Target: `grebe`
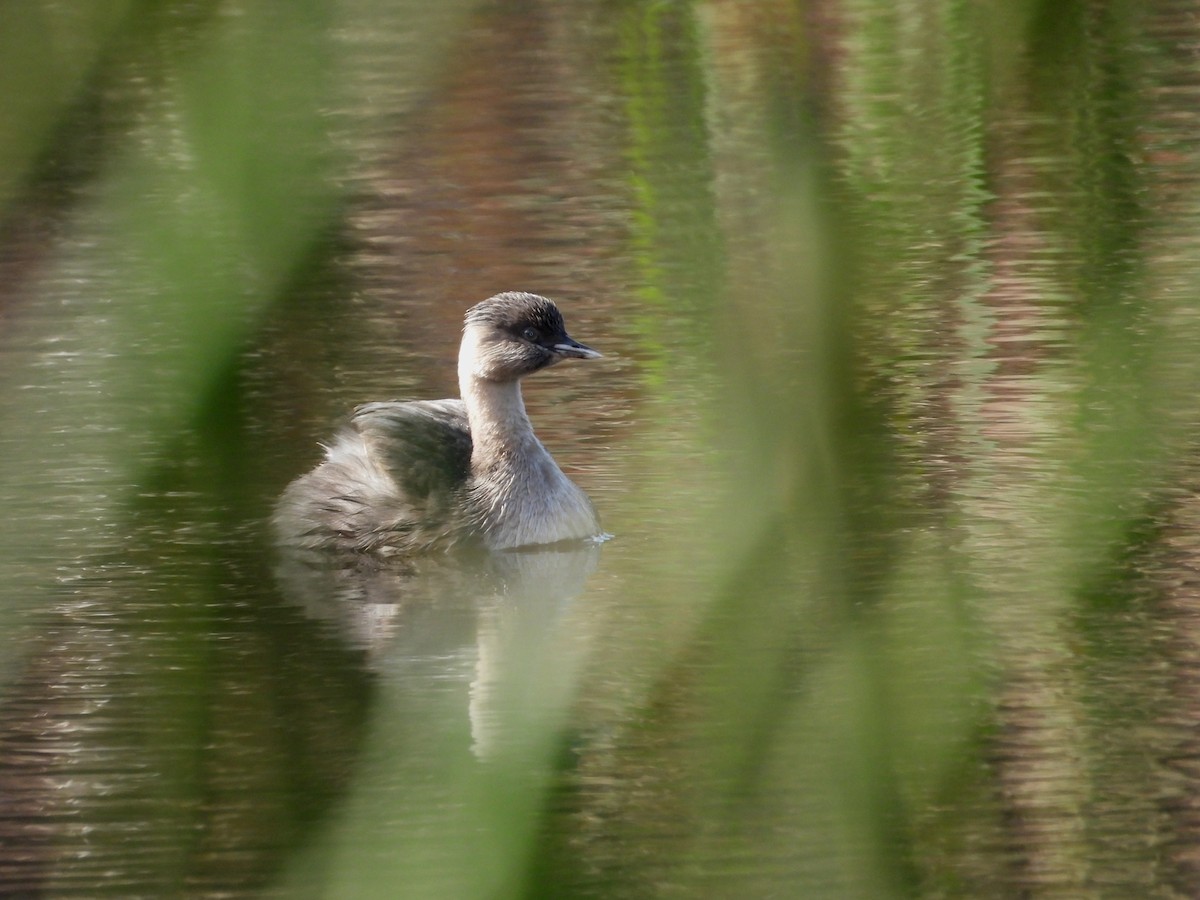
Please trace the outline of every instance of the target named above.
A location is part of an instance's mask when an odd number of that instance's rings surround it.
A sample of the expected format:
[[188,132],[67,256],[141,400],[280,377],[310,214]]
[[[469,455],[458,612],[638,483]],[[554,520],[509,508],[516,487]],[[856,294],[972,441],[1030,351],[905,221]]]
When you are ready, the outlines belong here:
[[600,537],[599,518],[585,493],[568,479],[536,436],[524,406],[519,380],[567,359],[597,359],[602,354],[568,337],[559,308],[546,297],[522,292],[504,292],[479,303],[467,311],[457,367],[461,400],[373,402],[360,406],[326,450],[325,461],[287,487],[276,508],[274,523],[281,544],[305,549],[397,554],[470,541],[493,551]]

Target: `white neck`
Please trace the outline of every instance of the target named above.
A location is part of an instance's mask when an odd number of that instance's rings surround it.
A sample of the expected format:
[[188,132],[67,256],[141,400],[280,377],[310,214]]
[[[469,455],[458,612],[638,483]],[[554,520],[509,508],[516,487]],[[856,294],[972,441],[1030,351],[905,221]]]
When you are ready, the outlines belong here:
[[519,381],[494,381],[483,378],[474,365],[481,357],[477,347],[478,335],[470,328],[465,334],[460,354],[458,371],[460,394],[465,404],[473,442],[472,467],[476,471],[506,462],[510,464],[525,454],[545,452],[536,438],[524,405]]
[[459,383],[472,437],[472,476],[470,492],[480,528],[491,550],[591,537],[599,532],[599,524],[588,498],[563,473],[535,435],[524,406],[519,381],[492,381],[476,368],[479,360],[485,359],[480,333],[469,327],[465,333],[459,360]]

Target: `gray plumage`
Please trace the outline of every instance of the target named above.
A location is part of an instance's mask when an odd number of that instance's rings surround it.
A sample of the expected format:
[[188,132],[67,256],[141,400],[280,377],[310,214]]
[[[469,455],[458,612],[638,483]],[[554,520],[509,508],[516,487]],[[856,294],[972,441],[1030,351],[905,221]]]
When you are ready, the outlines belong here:
[[567,478],[535,435],[524,408],[519,379],[568,358],[591,359],[601,355],[567,336],[558,307],[542,296],[511,291],[488,299],[467,312],[459,361],[460,400],[374,402],[360,406],[326,450],[326,461],[288,486],[277,506],[274,521],[279,542],[295,548],[387,554],[412,553],[462,542],[475,542],[492,550],[589,538],[600,534],[599,521],[587,496]]

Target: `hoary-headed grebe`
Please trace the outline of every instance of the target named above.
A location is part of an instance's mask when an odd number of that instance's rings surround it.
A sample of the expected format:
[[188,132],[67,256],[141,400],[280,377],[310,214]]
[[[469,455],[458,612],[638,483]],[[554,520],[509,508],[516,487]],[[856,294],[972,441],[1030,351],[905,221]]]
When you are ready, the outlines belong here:
[[375,402],[360,406],[326,451],[326,458],[317,468],[293,482],[279,500],[274,519],[279,541],[292,547],[394,554],[470,540],[492,550],[594,538],[602,534],[596,513],[585,493],[567,478],[534,433],[522,399],[520,378],[568,359],[596,359],[602,355],[568,337],[559,308],[544,296],[506,291],[478,304],[467,311],[458,364],[461,400]]

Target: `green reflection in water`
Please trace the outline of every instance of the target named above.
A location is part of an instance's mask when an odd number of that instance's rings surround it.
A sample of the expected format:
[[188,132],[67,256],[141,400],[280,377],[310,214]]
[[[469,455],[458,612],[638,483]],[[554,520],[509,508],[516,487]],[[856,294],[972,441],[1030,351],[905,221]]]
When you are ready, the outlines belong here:
[[[208,479],[236,484],[237,423],[205,450],[181,451],[176,435],[198,419],[210,433],[238,392],[219,389],[259,310],[280,295],[338,210],[339,141],[329,134],[341,39],[379,22],[373,4],[302,5],[294,15],[251,2],[187,30],[188,55],[122,103],[121,133],[84,192],[50,284],[33,293],[25,333],[36,372],[11,373],[4,407],[7,610],[66,568],[101,576],[88,624],[106,637],[76,658],[131,685],[109,743],[135,754],[169,808],[143,816],[152,791],[103,809],[102,825],[163,822],[161,855],[138,870],[115,829],[88,845],[156,887],[196,886],[196,860],[219,883],[219,848],[253,847],[246,883],[275,877],[288,895],[427,896],[438,886],[456,895],[718,893],[740,895],[1085,895],[1098,885],[1187,890],[1188,810],[1159,799],[1178,789],[1144,747],[1144,728],[1195,711],[1142,656],[1172,638],[1157,664],[1188,685],[1188,590],[1162,588],[1170,622],[1134,587],[1156,553],[1187,559],[1187,540],[1145,526],[1164,507],[1187,530],[1187,499],[1168,482],[1183,465],[1179,432],[1193,424],[1196,174],[1191,57],[1163,48],[1194,24],[1132,5],[845,2],[830,34],[777,4],[621,4],[607,39],[625,112],[630,264],[643,310],[633,319],[654,428],[639,451],[642,546],[621,552],[613,596],[570,622],[597,645],[590,667],[571,654],[513,677],[533,690],[517,747],[484,765],[468,751],[470,724],[434,653],[422,695],[413,676],[386,681],[366,725],[354,709],[329,730],[365,748],[355,780],[293,755],[290,740],[320,705],[362,701],[355,685],[320,696],[280,729],[256,688],[284,677],[261,659],[276,623],[204,608],[267,576],[235,549],[236,579],[214,561],[222,512],[175,510],[172,491],[203,495]],[[178,553],[174,603],[140,620],[106,561],[133,535],[154,549],[118,556],[136,576]],[[27,115],[35,142],[81,75],[67,68]],[[246,813],[195,837],[203,803],[236,795],[239,782],[252,798]],[[77,20],[83,67],[121,21],[113,15]],[[179,452],[211,464],[168,476],[153,502],[131,499]],[[249,780],[226,779],[238,741],[272,747]],[[46,473],[76,466],[81,483],[47,509]],[[719,356],[724,392],[686,378]],[[421,18],[414,4],[386,19],[396,40]],[[831,97],[814,98],[803,73],[825,67]],[[321,644],[312,624],[291,623],[304,649]],[[434,48],[455,23],[439,22],[417,42]],[[708,444],[718,441],[729,471],[716,477]],[[423,79],[435,52],[395,77]],[[538,8],[547,21],[574,13],[559,4]],[[296,813],[307,784],[323,801]],[[63,865],[61,883],[98,872]],[[80,804],[103,808],[101,783]],[[7,659],[31,652],[9,638]]]
[[617,22],[620,89],[624,99],[628,142],[627,176],[631,190],[629,217],[630,239],[627,251],[635,264],[636,292],[644,307],[631,321],[644,356],[643,371],[650,385],[661,385],[668,369],[692,355],[682,352],[681,341],[694,348],[718,291],[721,278],[721,250],[707,184],[712,176],[704,106],[704,77],[693,7],[687,3],[623,2]]

